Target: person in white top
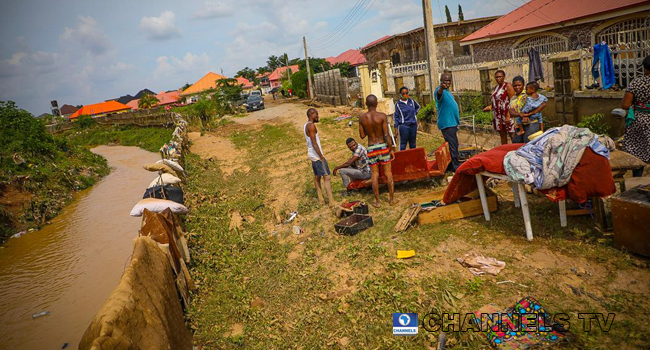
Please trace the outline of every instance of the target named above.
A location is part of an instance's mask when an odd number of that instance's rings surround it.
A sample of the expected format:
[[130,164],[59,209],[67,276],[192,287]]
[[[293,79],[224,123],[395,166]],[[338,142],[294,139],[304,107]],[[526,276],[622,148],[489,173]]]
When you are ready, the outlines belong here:
[[320,203],[324,205],[324,201],[320,181],[322,177],[324,180],[324,186],[327,193],[330,205],[334,205],[330,181],[330,172],[328,164],[323,154],[317,128],[315,124],[319,122],[318,110],[311,108],[307,112],[308,121],[304,126],[303,130],[307,145],[307,153],[308,157],[312,163],[312,167],[315,177],[314,181],[318,197]]

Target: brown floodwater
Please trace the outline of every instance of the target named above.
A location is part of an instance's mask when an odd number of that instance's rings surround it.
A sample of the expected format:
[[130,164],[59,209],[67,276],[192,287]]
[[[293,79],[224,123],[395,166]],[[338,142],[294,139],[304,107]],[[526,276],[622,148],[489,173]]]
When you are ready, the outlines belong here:
[[[69,349],[76,349],[83,334],[97,312],[117,285],[133,250],[133,240],[138,234],[140,218],[130,217],[129,213],[134,204],[141,199],[145,189],[156,175],[141,168],[143,164],[154,162],[159,159],[159,155],[134,147],[112,146],[101,146],[91,150],[106,158],[112,169],[111,173],[89,189],[85,190],[76,196],[75,201],[68,206],[44,228],[7,241],[4,249],[0,249],[0,349],[61,349],[66,342]],[[49,315],[33,319],[32,315],[44,311],[50,311]]]

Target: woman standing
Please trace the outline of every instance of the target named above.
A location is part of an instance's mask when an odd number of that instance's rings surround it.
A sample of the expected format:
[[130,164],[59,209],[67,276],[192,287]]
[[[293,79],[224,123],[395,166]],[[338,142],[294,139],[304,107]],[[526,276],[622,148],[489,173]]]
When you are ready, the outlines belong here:
[[505,81],[505,71],[501,70],[497,70],[495,74],[495,78],[497,85],[494,90],[491,97],[492,102],[490,106],[486,107],[483,111],[492,111],[493,115],[493,126],[495,130],[499,132],[501,139],[501,144],[508,144],[508,135],[512,139],[514,131],[514,122],[511,120],[509,112],[510,108],[509,103],[510,99],[515,96],[515,92],[511,84]]
[[[650,55],[643,59],[644,75],[633,80],[627,88],[622,103],[622,109],[629,110],[626,120],[626,128],[623,143],[623,150],[635,156],[646,163],[650,163]],[[633,177],[639,177],[643,175],[643,169],[638,169],[633,171]]]
[[[517,77],[513,78],[512,84],[515,95],[510,101],[510,114],[511,118],[515,118],[519,117],[519,113],[523,108],[525,104],[526,100],[526,94],[522,91],[524,90],[525,82],[524,78],[520,76],[515,76]],[[513,137],[513,143],[525,143],[523,136],[515,134]]]
[[416,148],[416,141],[418,125],[417,124],[417,115],[420,109],[420,105],[414,100],[409,98],[409,91],[407,87],[402,87],[399,89],[400,99],[395,105],[395,110],[394,115],[395,125],[399,138],[399,151],[405,150],[408,144],[409,148],[412,149]]

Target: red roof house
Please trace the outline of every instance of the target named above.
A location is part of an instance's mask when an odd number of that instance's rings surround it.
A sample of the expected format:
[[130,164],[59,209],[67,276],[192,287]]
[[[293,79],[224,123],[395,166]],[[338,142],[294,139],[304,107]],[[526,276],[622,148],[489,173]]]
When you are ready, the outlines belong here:
[[281,85],[280,81],[282,78],[287,68],[290,68],[292,73],[295,73],[299,71],[299,66],[297,65],[293,65],[288,67],[286,66],[284,66],[277,68],[273,71],[269,77],[269,80],[271,84],[271,87],[277,87]]
[[69,117],[69,119],[74,119],[82,115],[99,116],[111,113],[122,112],[127,111],[132,109],[132,108],[116,101],[111,100],[104,102],[85,106],[81,108]]
[[650,5],[650,1],[646,0],[552,0],[531,0],[518,8],[494,21],[461,40],[462,45],[472,44],[519,35],[523,32],[542,31],[594,21],[600,19],[595,17],[604,17],[601,19],[608,19],[614,16],[626,15],[626,11],[644,4]]
[[247,79],[243,77],[236,77],[237,83],[244,89],[252,89],[254,84]]
[[159,101],[158,105],[157,106],[173,104],[177,102],[180,98],[180,91],[178,90],[172,90],[174,91],[169,91],[167,92],[163,91],[156,95],[156,97]]
[[326,60],[332,65],[339,63],[345,62],[349,62],[350,66],[356,66],[361,64],[366,63],[365,57],[360,50],[351,49],[346,51],[335,57],[328,57]]

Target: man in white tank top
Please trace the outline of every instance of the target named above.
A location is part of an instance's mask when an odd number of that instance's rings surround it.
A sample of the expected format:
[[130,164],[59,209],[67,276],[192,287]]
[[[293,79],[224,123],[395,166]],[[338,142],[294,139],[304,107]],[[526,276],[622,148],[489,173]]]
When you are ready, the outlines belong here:
[[307,112],[308,122],[304,125],[303,130],[307,145],[307,154],[312,164],[312,167],[315,177],[314,181],[318,197],[320,203],[324,205],[324,200],[321,187],[320,180],[322,177],[324,180],[324,184],[328,197],[330,206],[334,204],[330,182],[330,171],[327,161],[323,155],[319,135],[315,123],[318,123],[319,119],[318,111],[311,107]]

